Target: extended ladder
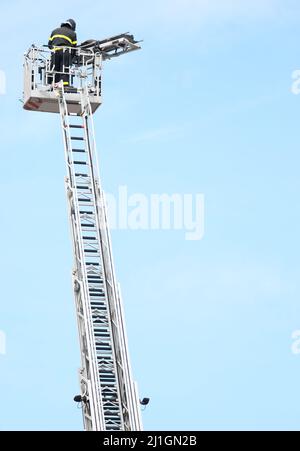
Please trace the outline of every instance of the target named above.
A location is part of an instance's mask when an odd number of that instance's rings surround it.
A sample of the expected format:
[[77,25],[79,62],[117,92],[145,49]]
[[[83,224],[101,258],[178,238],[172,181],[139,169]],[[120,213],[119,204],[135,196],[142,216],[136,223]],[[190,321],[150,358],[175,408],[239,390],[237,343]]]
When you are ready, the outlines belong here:
[[59,85],[55,90],[58,98],[64,142],[67,171],[66,186],[72,235],[75,264],[73,279],[81,352],[82,368],[80,372],[81,398],[85,431],[142,431],[142,426],[137,389],[133,381],[130,366],[121,295],[115,277],[104,195],[100,185],[91,106],[87,88],[82,88],[80,92],[81,116],[70,113],[63,86]]

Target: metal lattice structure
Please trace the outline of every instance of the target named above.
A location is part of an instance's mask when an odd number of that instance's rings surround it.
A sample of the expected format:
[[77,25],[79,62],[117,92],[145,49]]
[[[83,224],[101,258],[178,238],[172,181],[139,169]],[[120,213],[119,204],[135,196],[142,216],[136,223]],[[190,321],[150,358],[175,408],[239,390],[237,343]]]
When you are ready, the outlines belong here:
[[116,281],[104,195],[100,182],[93,121],[93,113],[101,103],[101,75],[102,61],[140,47],[126,34],[104,41],[89,41],[77,50],[74,65],[65,69],[72,78],[72,91],[68,92],[61,83],[56,84],[48,82],[54,74],[48,51],[33,46],[25,56],[25,75],[24,108],[38,111],[59,112],[61,120],[67,170],[66,189],[74,255],[73,281],[80,345],[82,367],[80,371],[81,400],[85,431],[142,431],[142,425],[138,394],[136,385],[133,381],[128,351],[123,308],[120,289]]

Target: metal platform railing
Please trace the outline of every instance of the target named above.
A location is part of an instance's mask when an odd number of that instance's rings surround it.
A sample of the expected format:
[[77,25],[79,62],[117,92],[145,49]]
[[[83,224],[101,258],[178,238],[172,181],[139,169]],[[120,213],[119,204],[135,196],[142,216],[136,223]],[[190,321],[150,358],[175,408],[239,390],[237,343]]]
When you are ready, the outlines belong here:
[[[80,48],[63,47],[53,50],[32,46],[25,55],[25,75],[31,75],[25,81],[30,82],[30,90],[50,91],[56,78],[61,79],[65,76],[70,77],[70,84],[75,90],[78,89],[88,88],[89,95],[93,95],[97,97],[101,97],[101,79],[102,63],[103,59],[101,54],[93,52],[91,49],[84,50]],[[55,70],[55,60],[57,51],[59,51],[62,62],[61,70]]]

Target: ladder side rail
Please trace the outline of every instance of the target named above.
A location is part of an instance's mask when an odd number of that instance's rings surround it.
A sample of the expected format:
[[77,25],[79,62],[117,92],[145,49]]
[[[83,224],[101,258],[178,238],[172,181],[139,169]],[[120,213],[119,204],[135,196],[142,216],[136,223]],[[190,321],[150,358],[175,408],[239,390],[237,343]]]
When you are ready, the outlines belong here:
[[76,264],[78,272],[78,276],[82,278],[81,283],[81,287],[83,302],[85,322],[86,336],[89,359],[89,369],[90,373],[86,376],[91,378],[92,396],[90,396],[91,403],[94,410],[96,419],[95,430],[105,430],[105,424],[103,415],[102,402],[100,395],[100,390],[96,364],[97,358],[95,351],[96,347],[94,337],[92,323],[92,315],[90,305],[88,301],[89,297],[88,293],[86,268],[83,262],[84,250],[80,222],[80,209],[77,201],[78,197],[75,175],[74,164],[72,153],[72,146],[68,121],[68,110],[63,88],[60,99],[60,108],[62,125],[64,137],[65,153],[70,185],[72,192],[72,201],[77,220],[75,224],[72,218],[73,239],[77,246],[75,245]]
[[124,397],[120,389],[119,373],[119,369],[117,364],[118,358],[115,351],[119,349],[117,343],[119,337],[115,334],[114,326],[116,323],[116,314],[111,308],[111,295],[109,292],[109,287],[107,284],[106,276],[108,267],[108,262],[105,261],[103,257],[102,236],[103,231],[99,222],[100,218],[97,199],[97,177],[95,171],[95,162],[93,156],[93,149],[91,145],[94,138],[93,131],[90,130],[90,124],[92,124],[92,117],[90,109],[89,110],[90,105],[88,96],[83,94],[83,98],[82,102],[85,106],[85,115],[83,116],[85,133],[91,174],[92,194],[95,201],[96,214],[95,219],[97,224],[96,228],[99,235],[99,245],[101,249],[100,256],[104,273],[104,286],[109,310],[108,312],[110,316],[109,326],[110,334],[112,341],[112,350],[116,376],[118,382],[116,387],[120,406],[120,415],[122,423],[122,429],[126,429],[124,421],[124,412],[122,412],[122,402]]
[[136,430],[141,431],[145,430],[144,429],[143,426],[141,410],[140,405],[139,393],[137,381],[132,383],[132,389],[134,394],[135,404],[134,402],[135,408],[135,415],[137,420],[138,428],[140,428]]
[[[115,342],[117,346],[117,351],[120,361],[119,373],[120,377],[120,382],[125,388],[125,404],[129,412],[129,423],[128,428],[139,430],[141,427],[141,422],[137,420],[136,415],[133,415],[134,407],[136,403],[136,398],[132,390],[132,381],[128,380],[132,378],[132,374],[128,349],[128,344],[124,318],[124,311],[120,307],[121,302],[119,296],[118,286],[116,280],[110,234],[109,229],[108,218],[104,194],[99,180],[96,189],[97,201],[102,242],[104,246],[103,251],[103,255],[106,261],[105,266],[107,272],[107,276],[110,281],[111,296],[110,297],[111,306],[115,320],[114,326],[116,338]],[[94,126],[92,118],[91,110],[89,115],[91,126],[93,143],[92,148],[92,157],[94,161],[93,167],[99,172],[99,167],[96,149]]]
[[[79,371],[80,384],[82,396],[88,396],[90,399],[90,385],[84,380],[88,377],[89,359],[89,352],[87,344],[86,332],[88,327],[86,311],[82,297],[81,292],[79,272],[80,270],[80,262],[77,256],[79,251],[76,235],[76,225],[73,216],[73,205],[72,201],[68,195],[69,202],[69,216],[70,220],[72,241],[76,268],[73,272],[72,278],[77,320],[77,324],[80,347],[82,367]],[[84,423],[85,431],[91,431],[94,429],[97,422],[96,417],[96,408],[93,403],[94,402],[82,403],[82,412]],[[66,179],[66,191],[69,196],[70,188],[69,181]]]
[[[75,296],[78,309],[81,305],[77,302],[81,299],[83,310],[83,320],[82,322],[77,309],[77,314],[78,324],[83,326],[80,337],[82,353],[82,361],[85,371],[85,376],[88,378],[93,376],[89,374],[92,370],[90,362],[92,362],[88,336],[89,332],[89,327],[87,303],[85,302],[86,296],[84,293],[85,290],[81,280],[82,278],[83,280],[80,244],[80,234],[78,234],[78,227],[76,219],[74,215],[75,210],[73,201],[72,182],[72,164],[69,159],[70,157],[67,145],[67,164],[69,173],[68,188],[67,192],[70,208],[70,217],[72,228],[72,233],[76,270],[78,282],[83,296],[79,298],[79,296]],[[95,397],[90,395],[90,405],[94,426],[95,428],[98,421],[96,420],[98,408],[95,404]],[[63,115],[63,128],[65,139],[65,143],[68,144],[68,138],[66,130],[66,123],[65,123],[67,116]],[[86,423],[87,429],[89,429],[88,425]],[[86,346],[87,352],[84,351]],[[86,345],[83,341],[86,340]]]
[[[89,110],[90,106],[86,96],[87,104],[86,103],[89,113],[86,118],[87,122],[87,130],[92,129],[92,136],[86,136],[90,145],[91,153],[93,176],[92,178],[95,183],[94,192],[96,197],[97,211],[97,217],[98,227],[100,234],[100,242],[104,264],[106,283],[106,288],[109,302],[111,321],[111,327],[113,336],[114,352],[117,364],[116,369],[119,382],[118,388],[123,407],[124,425],[125,430],[130,430],[131,427],[129,402],[124,379],[124,372],[120,340],[119,325],[116,307],[116,295],[112,269],[112,264],[107,251],[107,242],[105,236],[108,225],[103,220],[106,216],[103,202],[99,203],[100,184],[96,175],[95,172],[98,169],[96,164],[95,139],[94,140],[95,134],[93,128],[92,114]],[[88,122],[92,125],[88,128]]]

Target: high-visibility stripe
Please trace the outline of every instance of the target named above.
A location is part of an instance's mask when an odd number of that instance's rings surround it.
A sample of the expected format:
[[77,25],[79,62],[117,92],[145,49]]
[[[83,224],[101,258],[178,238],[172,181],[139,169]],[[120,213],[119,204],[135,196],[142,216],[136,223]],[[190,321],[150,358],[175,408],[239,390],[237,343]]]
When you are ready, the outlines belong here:
[[69,47],[63,46],[59,46],[61,47],[53,47],[52,49],[54,52],[58,51],[62,51],[66,50],[66,53],[69,52]]
[[72,44],[72,45],[76,45],[77,43],[77,41],[73,41],[67,36],[58,34],[56,35],[55,35],[51,37],[50,37],[49,41],[52,41],[57,38],[61,38],[66,40]]

